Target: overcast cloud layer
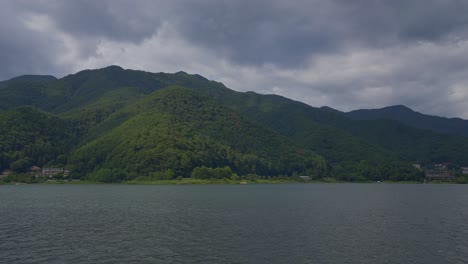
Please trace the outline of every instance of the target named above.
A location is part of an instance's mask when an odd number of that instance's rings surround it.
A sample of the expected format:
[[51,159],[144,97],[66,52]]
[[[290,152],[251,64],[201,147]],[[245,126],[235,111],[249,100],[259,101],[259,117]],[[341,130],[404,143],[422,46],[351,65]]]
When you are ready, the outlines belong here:
[[403,104],[421,112],[444,116],[468,118],[468,7],[468,1],[462,0],[307,0],[301,1],[249,0],[125,1],[113,0],[85,1],[38,0],[34,1],[6,0],[0,2],[0,80],[23,74],[52,74],[59,77],[88,68],[98,68],[113,64],[128,68],[157,72],[175,72],[181,70],[219,81],[236,90],[278,94],[316,106],[326,105],[345,111],[361,108],[374,108],[397,104]]

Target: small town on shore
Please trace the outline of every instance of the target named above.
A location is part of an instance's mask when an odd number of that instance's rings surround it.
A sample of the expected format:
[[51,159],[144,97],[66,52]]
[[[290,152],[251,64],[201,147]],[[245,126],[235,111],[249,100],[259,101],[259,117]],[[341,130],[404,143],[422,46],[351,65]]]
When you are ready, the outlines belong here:
[[[429,182],[454,182],[457,178],[457,176],[464,176],[468,175],[468,167],[460,167],[459,169],[455,169],[451,168],[449,163],[439,163],[424,167],[420,164],[414,162],[413,167],[424,172],[424,183]],[[69,177],[70,169],[59,167],[45,167],[41,168],[37,166],[31,166],[28,172],[24,173],[30,176],[43,181],[81,181],[78,179],[73,179]],[[12,171],[9,170],[5,170],[0,173],[0,180],[5,178],[12,174]],[[298,178],[303,181],[311,181],[312,177],[304,175]]]
[[457,174],[468,175],[468,167],[462,167],[458,170],[454,169],[449,169],[449,163],[442,163],[434,164],[428,168],[424,168],[421,164],[416,163],[412,165],[417,169],[424,171],[425,182],[451,182],[456,180]]
[[[67,168],[47,167],[41,168],[37,166],[31,166],[29,170],[29,171],[25,173],[31,175],[29,176],[33,176],[36,178],[44,178],[48,180],[69,180],[68,178],[70,170],[66,169]],[[0,179],[8,177],[12,172],[9,170],[5,170],[0,173]]]

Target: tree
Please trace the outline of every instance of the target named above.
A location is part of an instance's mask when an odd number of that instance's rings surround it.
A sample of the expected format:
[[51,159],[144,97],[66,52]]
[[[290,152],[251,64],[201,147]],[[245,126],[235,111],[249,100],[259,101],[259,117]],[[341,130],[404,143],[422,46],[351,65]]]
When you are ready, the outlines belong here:
[[102,168],[97,171],[93,173],[91,173],[88,177],[89,180],[97,182],[111,183],[116,182],[120,182],[126,179],[126,172],[115,169],[113,170],[106,168]]
[[211,174],[210,170],[206,167],[204,166],[200,166],[202,167],[197,167],[193,169],[192,174],[191,173],[192,178],[199,179],[207,179],[211,178]]
[[211,176],[217,179],[221,179],[226,178],[228,179],[231,178],[231,177],[233,173],[230,167],[228,166],[223,167],[225,168],[219,168],[211,169],[212,171],[211,175],[213,175]]
[[10,169],[14,171],[19,173],[23,172],[27,172],[28,171],[30,166],[31,166],[31,161],[28,159],[20,159],[15,161],[10,164]]

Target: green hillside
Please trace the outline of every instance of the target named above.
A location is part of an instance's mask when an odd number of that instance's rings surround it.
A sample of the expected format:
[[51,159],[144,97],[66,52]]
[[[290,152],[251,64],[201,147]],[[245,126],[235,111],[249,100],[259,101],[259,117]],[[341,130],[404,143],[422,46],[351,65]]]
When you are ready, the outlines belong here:
[[0,111],[0,170],[9,169],[20,172],[28,170],[30,166],[43,166],[49,164],[59,165],[63,166],[67,164],[67,157],[81,135],[72,122],[62,120],[57,117],[30,107],[23,107],[7,111]]
[[333,113],[309,106],[280,96],[272,95],[262,95],[251,92],[246,93],[234,93],[231,95],[227,95],[217,98],[224,104],[239,112],[244,116],[264,126],[279,132],[295,141],[295,142],[324,155],[331,163],[339,163],[344,161],[357,162],[361,160],[370,160],[381,161],[392,154],[376,146],[370,145],[364,140],[355,137],[347,131],[336,127],[352,121],[341,115]]
[[436,131],[415,128],[393,120],[357,120],[349,118],[341,112],[320,108],[316,108],[277,95],[262,95],[251,92],[247,93],[237,93],[235,97],[225,97],[224,103],[239,111],[244,115],[267,127],[285,134],[296,142],[305,146],[324,156],[330,163],[354,163],[362,161],[375,165],[386,162],[406,161],[410,162],[433,163],[453,162],[459,165],[468,164],[468,139],[460,136],[442,134]]
[[[65,163],[76,177],[86,177],[102,170],[117,170],[127,177],[158,175],[169,170],[172,176],[190,176],[193,169],[202,166],[217,168],[228,166],[235,172],[242,175],[253,173],[266,176],[277,175],[308,174],[319,177],[331,176],[344,180],[414,180],[422,175],[410,165],[415,162],[429,165],[435,163],[451,163],[454,167],[468,165],[468,138],[440,133],[436,130],[418,128],[399,121],[384,119],[361,120],[330,108],[317,108],[276,95],[262,95],[251,92],[243,93],[228,89],[221,83],[209,80],[199,75],[192,75],[182,72],[172,74],[125,70],[117,66],[111,66],[102,69],[82,71],[60,79],[20,80],[6,83],[0,90],[0,113],[4,116],[20,115],[13,110],[20,106],[28,106],[33,117],[36,112],[55,120],[57,130],[51,134],[41,130],[39,138],[47,138],[43,142],[62,142],[63,148],[45,153],[42,159],[25,154],[11,154],[32,142],[36,142],[36,137],[27,137],[15,148],[11,147],[12,138],[6,138],[8,150],[2,151],[2,169],[8,169],[15,160],[29,159],[31,164]],[[48,123],[29,118],[17,119],[4,117],[0,124],[5,135],[13,135],[18,127],[24,126],[23,133],[37,133],[35,121],[39,127],[51,127]]]
[[324,159],[308,150],[297,146],[284,136],[257,126],[247,121],[235,112],[217,103],[205,95],[190,89],[172,86],[155,92],[141,100],[113,114],[106,120],[90,131],[89,142],[80,147],[72,156],[71,163],[75,171],[84,174],[103,168],[115,168],[138,175],[148,175],[169,170],[180,176],[190,176],[193,169],[201,166],[220,168],[227,166],[240,175],[253,174],[268,176],[299,174],[304,173],[322,177],[327,175],[327,165]]

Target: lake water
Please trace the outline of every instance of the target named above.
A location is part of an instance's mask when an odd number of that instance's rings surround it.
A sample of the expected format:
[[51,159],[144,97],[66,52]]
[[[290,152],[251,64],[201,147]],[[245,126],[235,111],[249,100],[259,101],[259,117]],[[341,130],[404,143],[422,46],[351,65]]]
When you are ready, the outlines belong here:
[[0,263],[283,263],[455,263],[468,263],[468,185],[330,184],[282,184],[278,185],[130,186],[126,185],[36,185],[0,186]]

